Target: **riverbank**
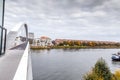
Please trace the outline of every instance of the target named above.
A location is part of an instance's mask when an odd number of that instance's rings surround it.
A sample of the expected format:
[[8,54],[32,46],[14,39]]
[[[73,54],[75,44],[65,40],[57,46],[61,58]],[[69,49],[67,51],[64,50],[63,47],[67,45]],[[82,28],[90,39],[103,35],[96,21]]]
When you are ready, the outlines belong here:
[[116,49],[120,48],[120,46],[48,46],[50,47],[44,46],[46,47],[40,46],[30,46],[30,48],[35,50],[46,49]]

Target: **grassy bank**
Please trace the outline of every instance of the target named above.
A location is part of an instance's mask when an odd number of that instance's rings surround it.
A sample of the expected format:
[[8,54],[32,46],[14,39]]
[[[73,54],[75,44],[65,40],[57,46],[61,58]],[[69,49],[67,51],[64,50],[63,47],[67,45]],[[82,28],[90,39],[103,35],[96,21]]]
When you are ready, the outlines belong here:
[[30,46],[31,49],[39,50],[40,49],[109,49],[116,48],[120,48],[120,46],[51,46],[47,47],[37,46]]

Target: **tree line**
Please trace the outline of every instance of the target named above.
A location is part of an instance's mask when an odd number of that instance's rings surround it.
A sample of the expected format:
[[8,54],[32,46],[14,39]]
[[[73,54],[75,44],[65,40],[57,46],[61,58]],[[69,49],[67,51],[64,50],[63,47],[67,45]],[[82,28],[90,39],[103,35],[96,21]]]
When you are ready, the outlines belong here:
[[120,43],[116,42],[111,42],[97,41],[80,41],[70,40],[66,41],[68,40],[64,41],[63,41],[56,45],[59,46],[88,46],[92,47],[99,46],[114,46],[119,47],[120,45]]

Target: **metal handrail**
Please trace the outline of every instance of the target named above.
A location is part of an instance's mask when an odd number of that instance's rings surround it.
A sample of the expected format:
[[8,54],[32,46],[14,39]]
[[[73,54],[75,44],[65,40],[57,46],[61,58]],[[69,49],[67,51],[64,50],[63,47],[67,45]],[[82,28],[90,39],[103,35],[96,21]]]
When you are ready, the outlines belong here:
[[[7,29],[4,28],[5,28],[0,26],[1,29],[1,36],[0,37],[1,37],[1,40],[0,43],[1,45],[0,45],[0,55],[4,54],[6,50],[6,34],[7,34]],[[5,31],[5,33],[3,34],[3,31]],[[4,41],[3,41],[3,38],[4,38]],[[4,43],[3,43],[4,42]],[[4,46],[4,47],[3,47]]]
[[[0,48],[0,55],[5,53],[6,47],[6,39],[7,29],[6,29],[2,26],[4,26],[4,19],[5,7],[5,0],[3,0],[3,4],[2,8],[3,6],[2,13],[2,25],[0,26],[1,30],[1,36],[0,36],[1,38],[0,45],[1,43]],[[3,36],[5,39],[4,44],[3,43]],[[4,29],[5,31],[5,36],[3,33]],[[3,49],[3,45],[4,45],[4,49]],[[2,49],[3,51],[2,53]]]

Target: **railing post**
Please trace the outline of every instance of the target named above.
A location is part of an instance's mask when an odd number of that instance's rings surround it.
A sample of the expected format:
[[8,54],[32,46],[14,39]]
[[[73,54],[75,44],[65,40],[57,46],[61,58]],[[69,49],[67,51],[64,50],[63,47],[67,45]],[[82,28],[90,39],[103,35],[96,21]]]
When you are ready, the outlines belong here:
[[2,27],[4,27],[4,17],[5,9],[4,11],[5,7],[5,0],[3,0],[3,8],[2,12],[3,10],[2,17]]
[[1,31],[0,36],[1,40],[0,38],[0,55],[2,55],[2,32],[3,28],[0,26]]
[[1,35],[0,39],[1,37],[0,44],[0,55],[4,54],[6,50],[6,39],[7,29],[4,28],[0,26],[1,32],[0,37]]
[[[2,23],[0,27],[1,28],[1,34],[0,34],[0,37],[1,39],[0,39],[0,55],[5,53],[5,49],[6,49],[6,34],[7,32],[6,32],[7,31],[5,28],[3,28],[4,27],[4,13],[5,13],[5,10],[4,10],[5,9],[5,0],[3,0],[3,3],[2,3],[3,5],[2,5]],[[3,34],[3,30],[5,30],[5,34]],[[3,41],[3,38],[5,38],[5,40]],[[3,47],[3,46],[5,46]],[[3,43],[4,42],[4,43]]]

